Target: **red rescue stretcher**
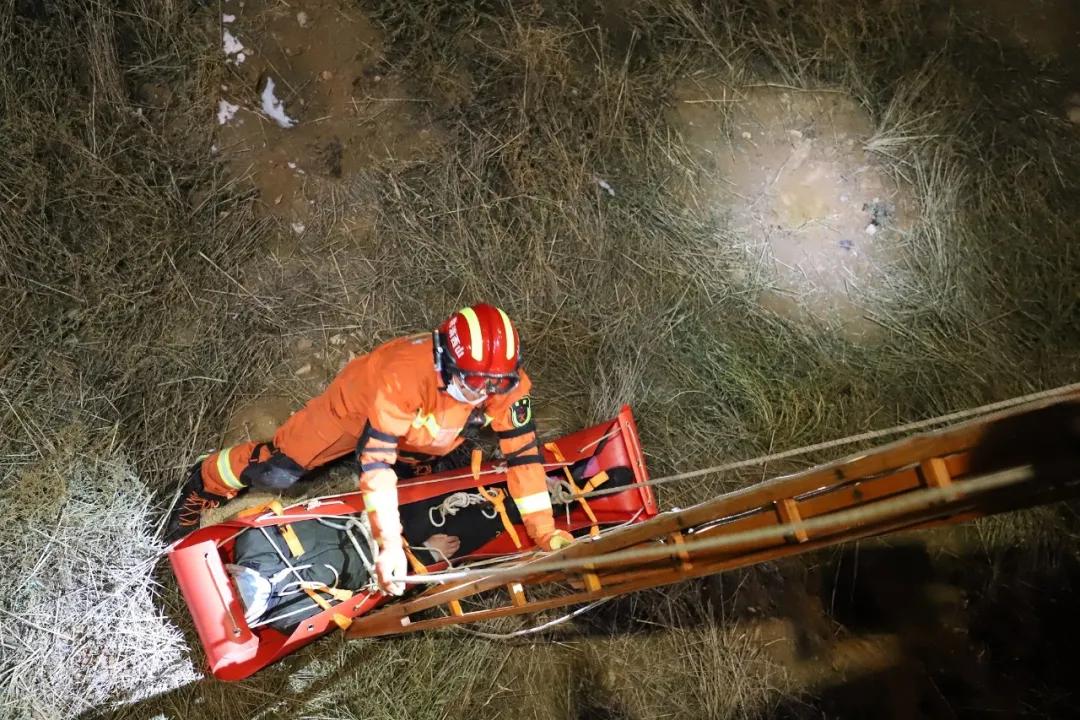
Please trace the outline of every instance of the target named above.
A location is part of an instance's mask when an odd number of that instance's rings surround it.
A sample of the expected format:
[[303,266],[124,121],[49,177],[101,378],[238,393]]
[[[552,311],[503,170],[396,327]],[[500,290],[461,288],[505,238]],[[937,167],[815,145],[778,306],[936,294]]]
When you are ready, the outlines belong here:
[[[363,500],[359,492],[310,500],[285,508],[250,510],[232,520],[199,529],[170,547],[168,555],[176,578],[189,609],[213,676],[223,680],[240,680],[277,661],[358,616],[396,599],[381,592],[363,592],[303,620],[289,635],[265,625],[252,628],[245,622],[245,611],[226,565],[233,561],[235,539],[248,529],[285,525],[314,517],[363,515]],[[631,409],[625,405],[614,419],[563,437],[544,446],[545,471],[556,480],[567,474],[564,468],[574,467],[580,490],[591,480],[615,473],[624,478],[625,490],[588,499],[587,507],[578,501],[555,507],[555,526],[581,537],[595,528],[645,521],[658,513],[654,495],[647,484],[648,476]],[[399,481],[399,502],[405,514],[405,506],[457,491],[477,490],[477,478],[466,468]],[[469,562],[535,549],[520,521],[512,526],[522,546],[517,548],[510,532],[494,532],[492,538],[467,554],[451,559],[456,567],[468,566]],[[506,483],[505,468],[495,461],[480,467],[479,484],[485,488]],[[427,565],[429,571],[441,570],[446,563]]]

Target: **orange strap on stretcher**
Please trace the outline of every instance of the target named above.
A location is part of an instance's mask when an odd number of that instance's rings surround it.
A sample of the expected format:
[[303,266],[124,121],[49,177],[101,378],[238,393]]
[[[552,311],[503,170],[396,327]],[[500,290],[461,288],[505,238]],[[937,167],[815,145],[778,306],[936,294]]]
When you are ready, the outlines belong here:
[[522,544],[515,528],[511,522],[505,507],[505,499],[506,495],[501,488],[488,489],[481,484],[480,475],[480,468],[482,461],[482,451],[478,449],[473,449],[471,459],[471,466],[473,477],[477,484],[477,490],[487,501],[491,503],[500,517],[504,528],[509,534],[516,548],[521,550]]
[[[277,526],[293,557],[297,558],[302,555],[305,551],[298,537],[290,524],[287,524]],[[284,516],[283,508],[280,502],[276,500],[270,503],[268,507],[276,516]]]
[[600,533],[597,518],[584,495],[600,486],[608,479],[607,473],[602,471],[589,480],[584,489],[577,487],[571,472],[559,447],[554,443],[546,443],[545,447],[552,455],[558,463],[562,464],[562,468],[570,488],[576,499],[591,522],[590,533],[591,537],[598,537]]

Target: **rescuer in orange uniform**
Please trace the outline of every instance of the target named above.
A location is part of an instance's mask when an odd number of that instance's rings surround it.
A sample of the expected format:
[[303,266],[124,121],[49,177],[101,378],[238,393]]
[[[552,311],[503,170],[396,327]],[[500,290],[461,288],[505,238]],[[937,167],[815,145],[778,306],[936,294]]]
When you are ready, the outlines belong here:
[[210,454],[194,466],[167,524],[166,537],[173,542],[198,528],[201,513],[255,486],[279,490],[289,487],[309,471],[354,451],[361,467],[359,484],[380,551],[376,563],[379,585],[398,595],[404,587],[393,579],[405,575],[407,565],[398,510],[396,461],[444,456],[462,444],[461,433],[470,421],[493,427],[508,467],[508,485],[530,537],[544,550],[553,550],[572,542],[572,535],[554,528],[552,510],[532,415],[529,379],[521,369],[519,336],[503,310],[484,303],[458,311],[433,332],[393,340],[350,362],[323,393],[290,417],[277,431],[271,443],[247,442]]

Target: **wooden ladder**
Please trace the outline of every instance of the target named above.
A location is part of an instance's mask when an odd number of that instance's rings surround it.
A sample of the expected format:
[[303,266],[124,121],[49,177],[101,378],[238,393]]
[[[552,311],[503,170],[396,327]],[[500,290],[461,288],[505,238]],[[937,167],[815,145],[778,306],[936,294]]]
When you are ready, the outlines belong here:
[[[478,577],[429,587],[424,593],[356,618],[346,634],[355,638],[404,633],[544,611],[674,583],[870,537],[967,521],[986,515],[1020,509],[1080,495],[1080,395],[1076,394],[1027,405],[928,434],[911,437],[850,457],[729,493],[689,508],[663,513],[649,520],[574,543],[566,549],[513,565],[515,576]],[[651,557],[599,563],[569,570],[544,570],[544,565],[597,558],[619,551],[648,549]],[[1020,480],[989,489],[981,479],[1010,473]],[[705,539],[725,537],[731,540],[718,548],[694,548]],[[908,496],[912,502],[891,502]]]

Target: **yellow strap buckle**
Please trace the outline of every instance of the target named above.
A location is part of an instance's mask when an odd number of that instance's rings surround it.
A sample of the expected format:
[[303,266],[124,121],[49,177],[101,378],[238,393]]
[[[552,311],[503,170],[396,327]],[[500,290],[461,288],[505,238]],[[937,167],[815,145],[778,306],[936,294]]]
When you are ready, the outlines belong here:
[[493,505],[500,518],[505,529],[508,533],[517,549],[522,549],[522,543],[514,525],[511,522],[505,507],[505,499],[506,495],[501,488],[495,488],[489,489],[481,484],[480,475],[480,469],[482,462],[482,451],[474,448],[471,458],[471,468],[473,477],[477,484],[477,489],[481,496]]
[[[316,592],[308,588],[305,588],[305,593],[324,610],[331,610],[332,606]],[[343,630],[347,629],[352,624],[352,619],[341,613],[334,613],[333,620],[338,627]],[[330,590],[328,587],[324,589]]]

